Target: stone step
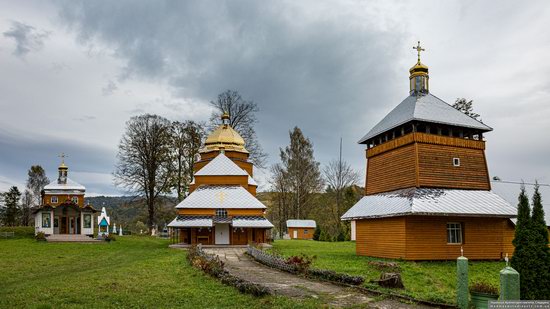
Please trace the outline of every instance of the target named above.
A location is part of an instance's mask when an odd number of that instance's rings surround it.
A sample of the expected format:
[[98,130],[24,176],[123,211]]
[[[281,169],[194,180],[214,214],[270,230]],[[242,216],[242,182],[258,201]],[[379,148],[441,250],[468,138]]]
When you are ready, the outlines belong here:
[[98,242],[101,240],[94,239],[91,237],[86,235],[76,234],[53,234],[55,235],[50,235],[45,238],[49,242]]

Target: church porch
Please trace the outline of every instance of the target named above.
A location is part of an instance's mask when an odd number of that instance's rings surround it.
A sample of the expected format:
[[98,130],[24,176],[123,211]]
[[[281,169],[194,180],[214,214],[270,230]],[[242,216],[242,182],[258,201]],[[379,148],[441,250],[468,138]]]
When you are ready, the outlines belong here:
[[97,211],[93,207],[89,206],[79,207],[78,205],[71,203],[65,203],[55,207],[48,205],[44,205],[34,210],[35,222],[35,229],[37,233],[42,232],[47,235],[93,235],[94,231],[94,218],[93,214]]

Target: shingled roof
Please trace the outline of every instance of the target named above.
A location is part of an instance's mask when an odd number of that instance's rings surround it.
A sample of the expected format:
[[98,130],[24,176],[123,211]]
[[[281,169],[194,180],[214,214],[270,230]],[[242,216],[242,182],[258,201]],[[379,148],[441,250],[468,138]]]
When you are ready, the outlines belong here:
[[437,97],[429,93],[420,95],[411,95],[406,98],[388,114],[365,135],[359,141],[360,145],[368,140],[380,134],[406,123],[414,120],[475,129],[485,132],[492,131],[492,128],[454,108],[450,105]]
[[230,159],[222,153],[221,153],[215,157],[215,158],[193,175],[198,176],[207,176],[211,175],[222,176],[248,176],[247,172],[241,168]]
[[185,208],[215,208],[236,209],[234,208],[262,209],[267,208],[258,199],[241,186],[217,185],[210,185],[206,186],[200,186],[175,207],[178,209]]

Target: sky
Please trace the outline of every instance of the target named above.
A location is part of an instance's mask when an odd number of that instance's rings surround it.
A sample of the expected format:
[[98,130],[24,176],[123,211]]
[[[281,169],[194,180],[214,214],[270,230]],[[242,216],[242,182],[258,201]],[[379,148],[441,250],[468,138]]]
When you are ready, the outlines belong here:
[[[421,61],[430,67],[430,91],[450,104],[460,96],[473,100],[475,110],[494,131],[486,133],[488,166],[491,174],[505,180],[550,183],[550,60],[550,6],[547,1],[531,1],[520,4],[515,1],[131,1],[0,1],[0,192],[12,185],[24,186],[29,166],[42,164],[51,180],[55,180],[61,152],[68,154],[69,177],[86,186],[89,195],[120,195],[126,192],[114,186],[112,177],[118,144],[129,118],[144,113],[155,113],[173,120],[208,120],[212,111],[208,102],[227,89],[237,90],[245,98],[259,105],[257,135],[272,164],[278,161],[279,149],[289,143],[289,130],[298,125],[314,145],[315,157],[322,165],[337,157],[340,137],[343,141],[343,158],[360,172],[363,185],[366,165],[364,147],[356,142],[408,95],[408,70],[416,61],[416,51],[412,49],[419,40],[425,49]],[[260,170],[255,172],[261,189],[268,189],[269,172]]]

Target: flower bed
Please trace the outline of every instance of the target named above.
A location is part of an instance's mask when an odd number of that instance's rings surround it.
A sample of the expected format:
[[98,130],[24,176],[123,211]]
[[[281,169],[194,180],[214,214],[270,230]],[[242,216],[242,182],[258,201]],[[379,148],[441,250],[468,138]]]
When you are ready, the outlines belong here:
[[224,263],[220,260],[218,256],[208,254],[202,250],[200,246],[192,246],[189,250],[187,258],[191,265],[200,269],[214,277],[218,278],[224,284],[236,287],[240,292],[250,294],[257,296],[261,296],[271,294],[271,291],[267,288],[261,285],[236,277],[224,269]]
[[312,259],[305,256],[299,256],[291,257],[286,259],[280,256],[270,254],[262,250],[249,246],[247,248],[247,253],[257,261],[273,268],[296,274],[301,273],[308,277],[323,280],[353,285],[360,285],[364,282],[364,278],[360,276],[352,276],[347,274],[334,272],[335,271],[320,269],[314,269],[309,267],[311,263]]

